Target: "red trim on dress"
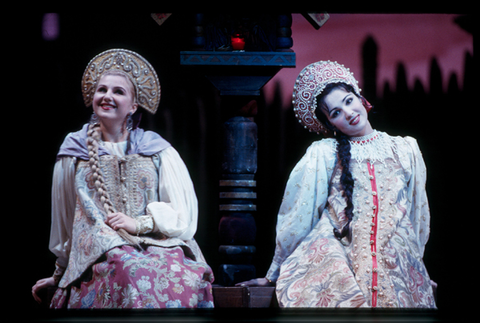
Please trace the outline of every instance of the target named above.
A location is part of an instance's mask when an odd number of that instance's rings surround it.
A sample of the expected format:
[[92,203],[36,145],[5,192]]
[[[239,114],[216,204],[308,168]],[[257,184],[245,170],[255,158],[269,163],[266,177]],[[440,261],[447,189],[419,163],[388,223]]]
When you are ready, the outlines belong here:
[[363,144],[374,140],[379,137],[378,136],[378,135],[377,133],[374,137],[364,140],[352,140],[350,141],[358,144]]
[[377,268],[378,268],[376,255],[377,251],[376,245],[377,223],[379,203],[378,202],[378,196],[376,184],[375,172],[374,165],[367,162],[368,169],[371,182],[373,201],[373,210],[372,225],[370,233],[370,239],[372,259],[372,307],[376,307],[377,303],[378,286],[377,275]]

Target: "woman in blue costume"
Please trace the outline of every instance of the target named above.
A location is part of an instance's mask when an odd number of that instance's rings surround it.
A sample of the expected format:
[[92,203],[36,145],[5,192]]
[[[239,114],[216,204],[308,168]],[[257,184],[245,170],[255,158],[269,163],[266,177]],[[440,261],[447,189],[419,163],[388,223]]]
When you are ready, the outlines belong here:
[[278,216],[275,254],[266,277],[244,282],[238,285],[276,285],[276,293],[280,307],[411,307],[435,308],[433,286],[423,262],[424,249],[429,236],[430,216],[425,187],[426,168],[416,140],[410,137],[395,137],[373,129],[368,119],[368,113],[372,107],[361,95],[357,82],[349,70],[336,62],[320,61],[309,65],[302,70],[295,83],[293,101],[296,116],[306,129],[330,138],[314,141],[290,174]]

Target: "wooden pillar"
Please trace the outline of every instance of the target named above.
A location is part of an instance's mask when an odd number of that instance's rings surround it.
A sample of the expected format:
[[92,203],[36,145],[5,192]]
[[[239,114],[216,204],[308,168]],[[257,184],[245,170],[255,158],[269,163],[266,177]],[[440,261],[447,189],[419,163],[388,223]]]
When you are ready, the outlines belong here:
[[[236,283],[257,277],[255,267],[252,262],[255,251],[256,225],[255,221],[256,205],[256,187],[255,174],[257,170],[257,126],[251,117],[237,115],[226,121],[223,126],[223,145],[222,174],[219,183],[219,196],[220,200],[219,209],[221,218],[219,222],[218,231],[220,244],[219,249],[221,260],[217,276],[221,286],[232,286]],[[240,110],[248,110],[248,106],[256,105],[256,101],[252,100]],[[236,100],[227,100],[231,102]]]
[[[256,208],[256,185],[255,174],[257,170],[257,126],[253,120],[256,109],[256,99],[260,94],[261,89],[280,69],[295,67],[295,54],[291,49],[293,42],[291,35],[292,18],[290,14],[283,14],[272,17],[262,17],[255,15],[235,16],[237,20],[241,20],[244,28],[250,26],[253,30],[246,30],[250,36],[249,50],[241,51],[217,50],[211,49],[226,48],[213,41],[212,34],[231,35],[227,32],[235,19],[229,22],[230,15],[211,15],[195,14],[193,24],[192,51],[181,51],[180,56],[181,65],[195,67],[217,88],[222,99],[222,110],[231,117],[223,125],[223,154],[221,178],[219,180],[219,213],[220,219],[218,227],[220,263],[216,278],[216,283],[227,287],[256,277],[255,267],[252,262],[255,251],[256,226],[255,222]],[[259,48],[270,48],[274,50],[258,51]],[[222,18],[218,21],[210,19],[215,17]],[[272,46],[271,39],[276,46]]]

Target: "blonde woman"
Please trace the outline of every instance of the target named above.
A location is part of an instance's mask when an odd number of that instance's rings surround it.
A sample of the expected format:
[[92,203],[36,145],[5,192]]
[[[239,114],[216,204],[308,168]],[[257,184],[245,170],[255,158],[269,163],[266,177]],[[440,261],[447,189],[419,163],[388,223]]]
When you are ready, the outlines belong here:
[[129,50],[113,49],[98,54],[88,65],[82,78],[82,90],[85,104],[93,108],[92,120],[79,131],[69,134],[60,148],[54,170],[52,190],[52,219],[50,249],[58,258],[53,276],[38,281],[32,288],[33,297],[40,302],[37,291],[48,286],[59,286],[49,307],[56,308],[148,308],[181,307],[213,307],[212,285],[213,275],[194,239],[197,223],[197,199],[187,168],[175,149],[158,134],[137,128],[134,116],[139,108],[153,114],[157,110],[160,98],[160,85],[154,69],[142,56]]

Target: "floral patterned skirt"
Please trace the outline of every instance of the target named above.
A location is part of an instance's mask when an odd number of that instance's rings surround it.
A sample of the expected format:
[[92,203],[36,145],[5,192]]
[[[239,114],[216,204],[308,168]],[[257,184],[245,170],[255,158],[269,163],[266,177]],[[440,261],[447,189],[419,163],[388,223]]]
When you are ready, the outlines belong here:
[[105,253],[105,259],[93,265],[87,274],[91,274],[87,281],[83,280],[66,288],[59,288],[52,299],[51,308],[172,308],[213,307],[213,296],[212,291],[213,273],[211,269],[206,263],[194,261],[185,256],[182,247],[166,248],[150,246],[145,251],[139,251],[130,246],[121,246],[113,249]]

